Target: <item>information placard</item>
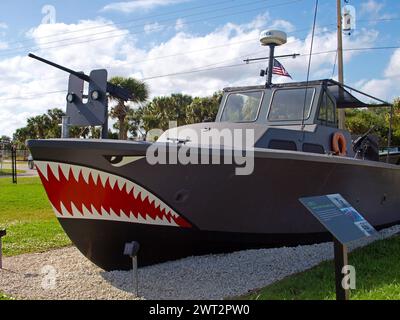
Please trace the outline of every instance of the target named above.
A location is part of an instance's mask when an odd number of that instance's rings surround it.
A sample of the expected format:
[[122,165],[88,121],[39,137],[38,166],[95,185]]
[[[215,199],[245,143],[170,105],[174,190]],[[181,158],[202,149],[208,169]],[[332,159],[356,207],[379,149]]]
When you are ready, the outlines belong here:
[[326,228],[329,232],[333,234],[337,240],[344,244],[364,238],[372,236],[377,234],[377,232],[371,224],[339,194],[301,198],[299,200]]

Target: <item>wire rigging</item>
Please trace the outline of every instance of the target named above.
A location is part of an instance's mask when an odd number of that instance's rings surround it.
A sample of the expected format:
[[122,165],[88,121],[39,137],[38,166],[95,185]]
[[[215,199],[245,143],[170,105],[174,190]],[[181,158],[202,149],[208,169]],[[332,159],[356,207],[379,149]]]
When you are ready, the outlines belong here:
[[313,51],[313,47],[315,32],[316,24],[318,9],[318,1],[320,0],[316,0],[315,4],[314,17],[313,21],[312,34],[310,48],[309,58],[307,71],[307,75],[305,92],[303,109],[302,118],[302,125],[301,125],[303,132],[303,139],[304,141],[305,134],[304,130],[305,112],[307,101],[308,88],[309,80],[311,65]]

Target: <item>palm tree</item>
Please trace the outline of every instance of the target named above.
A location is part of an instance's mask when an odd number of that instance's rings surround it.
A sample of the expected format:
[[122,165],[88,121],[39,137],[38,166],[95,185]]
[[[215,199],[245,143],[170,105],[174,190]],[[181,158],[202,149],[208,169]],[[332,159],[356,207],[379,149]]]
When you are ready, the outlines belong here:
[[127,138],[128,127],[127,123],[126,118],[129,113],[131,109],[129,102],[134,103],[139,103],[143,102],[147,100],[149,95],[149,90],[147,84],[138,80],[133,78],[114,77],[109,81],[113,84],[124,88],[131,92],[133,96],[127,103],[121,99],[114,97],[110,96],[110,100],[117,104],[112,108],[110,113],[111,117],[118,120],[119,136],[119,140],[126,140]]
[[36,139],[45,139],[49,128],[51,127],[51,121],[49,117],[45,114],[41,115],[39,115],[34,117],[28,118],[27,123],[27,127],[30,133],[30,136],[35,138]]

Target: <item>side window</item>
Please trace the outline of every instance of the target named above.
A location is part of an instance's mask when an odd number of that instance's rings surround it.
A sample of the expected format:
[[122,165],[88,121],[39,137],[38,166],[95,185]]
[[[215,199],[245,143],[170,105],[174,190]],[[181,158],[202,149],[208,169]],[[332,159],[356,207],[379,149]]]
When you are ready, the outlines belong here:
[[[268,120],[273,121],[299,121],[303,119],[307,119],[310,115],[311,107],[314,100],[315,88],[300,88],[298,89],[278,89],[274,92],[268,116]],[[305,100],[305,107],[304,104],[304,99]]]
[[335,105],[334,103],[329,96],[325,93],[324,92],[322,99],[319,111],[318,119],[326,123],[334,124],[335,122]]
[[262,91],[252,91],[250,92],[244,92],[232,93],[228,95],[222,115],[220,121],[236,122],[246,122],[255,121],[257,118],[260,105],[262,99],[263,93]]

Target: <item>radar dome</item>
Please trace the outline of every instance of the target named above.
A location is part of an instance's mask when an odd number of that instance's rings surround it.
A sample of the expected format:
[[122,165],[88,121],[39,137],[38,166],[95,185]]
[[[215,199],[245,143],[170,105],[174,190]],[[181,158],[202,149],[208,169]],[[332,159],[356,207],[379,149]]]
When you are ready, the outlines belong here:
[[286,33],[281,31],[275,30],[263,30],[260,35],[260,39],[261,45],[266,46],[271,45],[275,45],[277,46],[285,44],[287,41],[287,37]]

